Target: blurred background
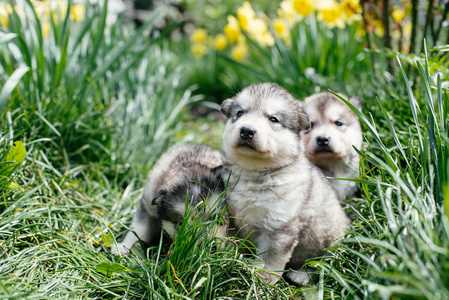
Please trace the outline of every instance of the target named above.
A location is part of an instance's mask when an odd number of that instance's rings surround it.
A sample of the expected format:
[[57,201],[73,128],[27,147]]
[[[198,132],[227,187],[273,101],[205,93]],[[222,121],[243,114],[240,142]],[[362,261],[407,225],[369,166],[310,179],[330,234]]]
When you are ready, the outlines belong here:
[[[449,189],[448,114],[449,0],[342,0],[228,1],[206,0],[161,1],[137,0],[48,1],[28,0],[2,1],[0,9],[0,298],[78,298],[233,299],[261,297],[277,299],[309,298],[390,299],[449,299],[449,293]],[[220,103],[251,83],[270,81],[280,84],[300,100],[314,93],[327,90],[362,97],[363,109],[360,119],[365,129],[358,184],[363,196],[344,206],[355,219],[341,246],[331,250],[330,256],[310,263],[317,269],[317,284],[303,288],[294,288],[282,283],[274,287],[265,285],[256,274],[260,267],[255,261],[241,257],[231,245],[222,251],[198,251],[195,245],[179,238],[174,245],[192,245],[179,252],[153,248],[128,257],[116,257],[109,253],[110,244],[122,239],[140,197],[148,173],[161,154],[175,143],[200,142],[220,147],[224,123],[219,108]]]

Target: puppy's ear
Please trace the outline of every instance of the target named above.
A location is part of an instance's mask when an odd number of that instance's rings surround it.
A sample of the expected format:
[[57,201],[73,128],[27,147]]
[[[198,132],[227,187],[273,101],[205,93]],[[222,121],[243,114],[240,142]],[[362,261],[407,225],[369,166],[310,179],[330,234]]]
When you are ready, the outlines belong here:
[[348,101],[353,105],[360,111],[362,111],[362,99],[359,97],[355,96],[351,96]]
[[211,168],[211,173],[215,175],[217,175],[221,177],[222,172],[223,168],[223,165],[220,165],[216,167],[212,169]]
[[300,131],[306,131],[310,129],[310,122],[308,116],[304,112],[302,109],[300,109],[299,114],[299,119]]
[[309,130],[310,128],[310,122],[307,114],[305,113],[303,108],[305,103],[301,101],[297,100],[295,100],[294,103],[296,105],[296,109],[298,117],[299,128],[299,132]]
[[162,203],[163,199],[163,196],[167,194],[166,190],[162,189],[158,191],[152,201],[152,205],[156,205],[158,206]]
[[231,99],[224,100],[221,105],[221,111],[228,119],[232,116],[231,115],[230,113],[234,102],[234,98],[229,98]]

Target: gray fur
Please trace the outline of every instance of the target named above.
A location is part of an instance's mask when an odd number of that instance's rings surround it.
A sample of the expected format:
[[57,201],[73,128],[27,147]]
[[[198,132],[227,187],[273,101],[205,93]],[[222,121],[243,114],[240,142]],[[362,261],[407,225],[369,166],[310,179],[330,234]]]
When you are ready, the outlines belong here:
[[[304,100],[303,107],[304,111],[306,112],[313,126],[310,130],[304,133],[303,139],[307,158],[313,163],[321,169],[325,176],[337,178],[351,178],[358,177],[359,156],[353,148],[353,146],[360,150],[362,141],[362,133],[359,121],[357,117],[354,113],[346,104],[333,94],[327,92],[312,95]],[[357,190],[356,183],[351,181],[337,180],[330,179],[330,183],[339,196],[340,201],[343,201],[350,197],[354,196]],[[361,100],[357,97],[351,97],[348,101],[361,111]],[[318,145],[318,139],[323,136],[329,140],[327,145]],[[336,125],[337,121],[341,123],[341,127]],[[340,96],[347,99],[344,95]]]
[[[227,201],[230,220],[230,232],[244,238],[249,235],[249,239],[257,245],[257,251],[267,270],[280,271],[290,268],[296,270],[300,269],[306,260],[324,254],[324,249],[334,244],[333,240],[342,234],[349,221],[338,200],[336,195],[320,171],[305,158],[300,132],[307,130],[309,121],[303,113],[299,104],[284,88],[272,83],[263,83],[248,87],[234,97],[223,102],[222,109],[228,120],[225,127],[222,142],[224,178],[230,173]],[[251,128],[255,133],[250,137],[242,132],[242,128]],[[273,283],[277,281],[277,277],[266,274],[266,281]],[[232,112],[230,107],[240,107]]]
[[[187,144],[173,147],[167,150],[160,158],[150,173],[142,198],[132,222],[131,228],[135,231],[140,239],[147,243],[158,242],[162,227],[173,237],[174,229],[178,223],[182,222],[185,213],[186,194],[188,190],[188,203],[193,208],[206,199],[216,199],[225,190],[221,178],[221,173],[214,170],[221,166],[221,150],[204,145],[195,145]],[[118,245],[118,251],[125,254],[138,239],[133,232],[129,232],[122,243]],[[205,210],[212,210],[216,204],[209,200],[205,206]]]

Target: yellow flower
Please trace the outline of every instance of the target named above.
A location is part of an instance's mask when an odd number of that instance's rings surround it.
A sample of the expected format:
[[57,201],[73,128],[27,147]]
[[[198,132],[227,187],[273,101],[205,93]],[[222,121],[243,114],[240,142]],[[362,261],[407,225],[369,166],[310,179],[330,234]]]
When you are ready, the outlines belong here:
[[242,29],[246,31],[248,26],[248,25],[255,16],[255,13],[249,2],[245,1],[242,6],[237,9],[237,17],[240,22],[240,25]]
[[193,43],[191,46],[191,51],[194,55],[196,58],[200,58],[205,54],[207,53],[208,49],[206,45],[202,43]]
[[342,11],[345,16],[345,17],[350,18],[354,15],[362,14],[361,13],[362,11],[361,6],[359,2],[359,0],[344,0],[340,2],[340,6]]
[[227,46],[227,40],[225,35],[223,34],[217,34],[214,40],[214,43],[215,49],[220,50],[220,51],[225,49]]
[[412,29],[412,23],[411,21],[408,21],[404,24],[403,29],[403,33],[405,37],[410,38]]
[[330,4],[327,8],[323,9],[320,11],[318,16],[318,20],[325,22],[328,27],[331,28],[337,27],[340,28],[344,28],[345,24],[342,18],[342,11],[341,9],[335,1],[334,1],[330,3]]
[[72,20],[78,23],[83,21],[85,19],[85,15],[86,9],[84,5],[80,4],[74,4],[71,8],[70,17]]
[[248,25],[246,31],[252,39],[256,40],[259,37],[265,32],[266,32],[268,28],[267,23],[263,20],[259,18],[255,18],[251,20]]
[[8,27],[9,25],[9,15],[13,12],[12,8],[8,3],[0,2],[0,24],[5,27]]
[[264,46],[268,46],[270,47],[274,45],[275,41],[273,35],[268,31],[266,31],[261,37],[260,43]]
[[230,44],[235,44],[235,43],[242,34],[239,27],[238,20],[233,16],[228,16],[227,19],[228,19],[228,23],[227,24],[224,28],[224,32]]
[[201,28],[196,28],[192,33],[190,38],[193,43],[205,43],[207,39],[207,32],[206,30]]
[[374,31],[377,36],[382,38],[384,35],[384,29],[382,21],[378,20],[374,20],[373,23],[374,27]]
[[311,2],[308,1],[310,0],[293,0],[293,7],[297,14],[303,16],[309,16],[313,11],[313,7]]
[[392,11],[392,15],[394,20],[398,23],[401,23],[405,16],[405,11],[402,9],[398,7],[394,7]]
[[248,52],[248,48],[246,44],[243,42],[239,42],[237,45],[232,48],[231,53],[231,58],[237,61],[242,61],[246,56]]
[[42,31],[44,38],[48,38],[50,35],[50,27],[51,27],[49,22],[44,22],[42,25]]
[[254,40],[263,46],[272,46],[274,43],[274,39],[270,32],[268,30],[268,26],[266,22],[262,19],[260,18],[253,18],[248,24],[247,31],[250,38]]
[[289,30],[289,29],[286,23],[283,19],[278,18],[273,21],[273,27],[275,31],[278,35],[279,37],[284,38],[290,35]]
[[291,0],[285,0],[280,3],[280,8],[277,10],[279,18],[280,19],[288,22],[289,26],[290,26],[294,23],[295,19],[295,10],[293,6],[293,1]]
[[56,22],[57,22],[66,18],[67,5],[68,5],[66,1],[61,0],[59,1],[43,2],[46,6],[50,5],[50,8],[53,20]]

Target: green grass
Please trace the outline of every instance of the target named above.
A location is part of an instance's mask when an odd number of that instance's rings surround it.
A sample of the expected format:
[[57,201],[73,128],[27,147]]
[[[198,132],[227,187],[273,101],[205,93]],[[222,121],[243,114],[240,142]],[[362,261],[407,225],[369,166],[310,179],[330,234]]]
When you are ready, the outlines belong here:
[[[440,74],[434,82],[429,73],[429,61],[427,57],[416,62],[421,77],[420,90],[412,89],[398,58],[406,93],[394,101],[396,108],[387,112],[382,101],[378,101],[379,110],[359,115],[367,131],[366,135],[369,139],[369,148],[361,153],[362,158],[361,171],[362,177],[360,181],[363,195],[353,208],[353,212],[356,216],[351,229],[342,241],[342,246],[334,252],[332,260],[320,265],[330,279],[324,285],[327,294],[340,294],[352,299],[379,298],[388,299],[392,297],[420,299],[445,299],[449,297],[449,290],[447,284],[449,277],[449,220],[445,207],[448,203],[447,193],[449,153],[448,155],[447,115],[449,102],[447,92],[442,89]],[[406,106],[410,109],[406,115],[397,115],[397,110],[402,112],[400,106]]]
[[[376,93],[377,98],[364,100],[363,114],[358,113],[364,128],[364,149],[359,149],[361,157],[359,185],[363,196],[345,205],[354,217],[351,228],[329,257],[310,261],[317,269],[316,284],[301,288],[289,286],[281,281],[274,286],[264,284],[259,275],[262,266],[252,257],[242,256],[242,244],[233,239],[224,240],[208,238],[207,234],[221,217],[204,223],[200,217],[185,219],[175,240],[144,250],[137,245],[132,256],[111,255],[110,246],[124,237],[142,193],[148,171],[163,151],[176,141],[197,141],[220,145],[222,125],[218,125],[216,119],[198,120],[188,115],[188,105],[199,100],[184,84],[185,64],[171,52],[163,41],[152,39],[120,20],[113,27],[105,27],[105,10],[93,7],[87,10],[89,17],[82,24],[74,24],[67,18],[51,25],[53,33],[47,39],[39,37],[40,21],[31,14],[26,18],[19,14],[13,15],[10,29],[0,33],[0,287],[0,299],[92,298],[143,299],[391,299],[449,299],[449,188],[448,115],[449,101],[447,91],[447,57],[441,49],[431,49],[428,57],[420,57],[416,65],[420,77],[409,82],[404,72],[390,85],[382,85]],[[383,82],[381,78],[371,77],[366,82]],[[29,1],[18,5],[32,11]],[[286,79],[278,82],[287,87],[293,83]],[[275,70],[283,66],[260,65]],[[304,82],[307,88],[314,89],[314,83]],[[412,58],[401,55],[402,63]],[[375,91],[378,86],[369,86],[366,90]],[[142,28],[152,28],[151,21]],[[434,76],[441,69],[440,77]]]

